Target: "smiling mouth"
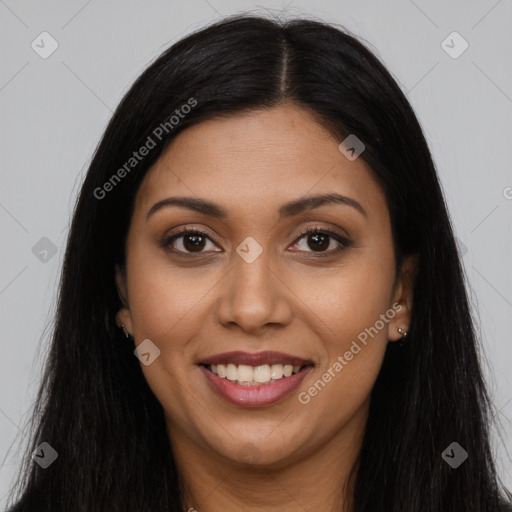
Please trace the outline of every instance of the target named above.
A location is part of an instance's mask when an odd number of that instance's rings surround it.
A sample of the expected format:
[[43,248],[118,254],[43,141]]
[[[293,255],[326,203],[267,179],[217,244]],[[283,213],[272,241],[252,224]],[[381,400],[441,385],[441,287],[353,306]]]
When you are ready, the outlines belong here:
[[229,363],[227,364],[201,364],[208,370],[219,377],[238,385],[247,386],[262,386],[272,384],[286,379],[303,371],[305,368],[313,366],[312,364],[307,364],[300,366],[295,366],[287,364],[268,364],[253,366],[241,364],[239,365]]

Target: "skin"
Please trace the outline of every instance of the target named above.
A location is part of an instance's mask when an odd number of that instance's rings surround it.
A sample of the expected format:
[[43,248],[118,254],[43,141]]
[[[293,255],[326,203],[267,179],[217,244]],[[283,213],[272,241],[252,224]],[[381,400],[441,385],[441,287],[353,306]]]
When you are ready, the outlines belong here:
[[[387,343],[403,338],[397,328],[408,329],[412,304],[412,285],[416,259],[406,258],[395,283],[395,265],[389,214],[383,192],[361,157],[351,162],[338,149],[339,142],[305,110],[290,103],[277,107],[204,122],[181,132],[145,177],[138,192],[128,234],[126,268],[116,268],[116,283],[124,306],[116,317],[138,344],[148,337],[162,352],[149,366],[140,365],[146,379],[165,412],[170,443],[185,486],[185,505],[201,512],[350,510],[350,501],[341,492],[345,485],[350,497],[351,485],[347,478],[359,451],[369,405],[369,395],[381,365]],[[253,352],[276,350],[311,360],[315,365],[298,390],[279,403],[267,407],[245,408],[230,404],[213,391],[196,363],[207,356],[233,350]],[[307,405],[299,402],[297,393],[308,390],[348,350],[356,337],[395,304],[402,307]],[[366,216],[347,204],[329,204],[280,220],[278,210],[283,203],[309,195],[335,193],[357,200],[366,212]],[[170,196],[205,198],[227,210],[227,218],[221,219],[175,206],[163,207],[146,219],[153,204]],[[332,252],[341,244],[329,237],[320,251],[302,230],[311,227],[331,230],[351,240],[351,245],[338,253]],[[161,242],[180,226],[200,229],[209,235],[196,251],[203,255],[193,258],[194,245],[184,235],[165,248]],[[235,250],[248,237],[255,239],[264,252],[249,264]]]

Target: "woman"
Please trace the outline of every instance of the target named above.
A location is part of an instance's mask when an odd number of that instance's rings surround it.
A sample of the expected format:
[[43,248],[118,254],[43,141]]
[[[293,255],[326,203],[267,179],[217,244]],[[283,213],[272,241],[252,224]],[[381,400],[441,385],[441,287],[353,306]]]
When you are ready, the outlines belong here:
[[15,511],[227,511],[236,510],[381,512],[498,511],[505,494],[496,475],[489,445],[490,406],[477,357],[477,345],[453,232],[431,155],[417,120],[403,93],[381,63],[353,35],[318,21],[297,20],[281,22],[253,16],[233,16],[188,36],[167,50],[137,80],[118,107],[95,154],[78,198],[65,257],[55,331],[37,406],[33,441],[22,473]]

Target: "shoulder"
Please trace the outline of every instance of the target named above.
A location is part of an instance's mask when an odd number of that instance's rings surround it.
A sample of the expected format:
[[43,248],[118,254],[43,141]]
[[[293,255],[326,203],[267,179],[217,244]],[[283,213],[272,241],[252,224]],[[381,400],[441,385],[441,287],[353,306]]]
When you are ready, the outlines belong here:
[[500,512],[512,512],[512,503],[502,503],[500,506]]

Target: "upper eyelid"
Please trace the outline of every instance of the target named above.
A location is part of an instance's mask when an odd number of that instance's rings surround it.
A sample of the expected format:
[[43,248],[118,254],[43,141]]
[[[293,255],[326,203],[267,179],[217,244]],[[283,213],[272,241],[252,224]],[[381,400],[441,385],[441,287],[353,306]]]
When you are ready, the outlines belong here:
[[296,239],[313,232],[325,233],[332,237],[336,236],[345,240],[349,241],[350,238],[348,234],[339,233],[333,229],[319,226],[310,226],[303,229],[298,235]]

